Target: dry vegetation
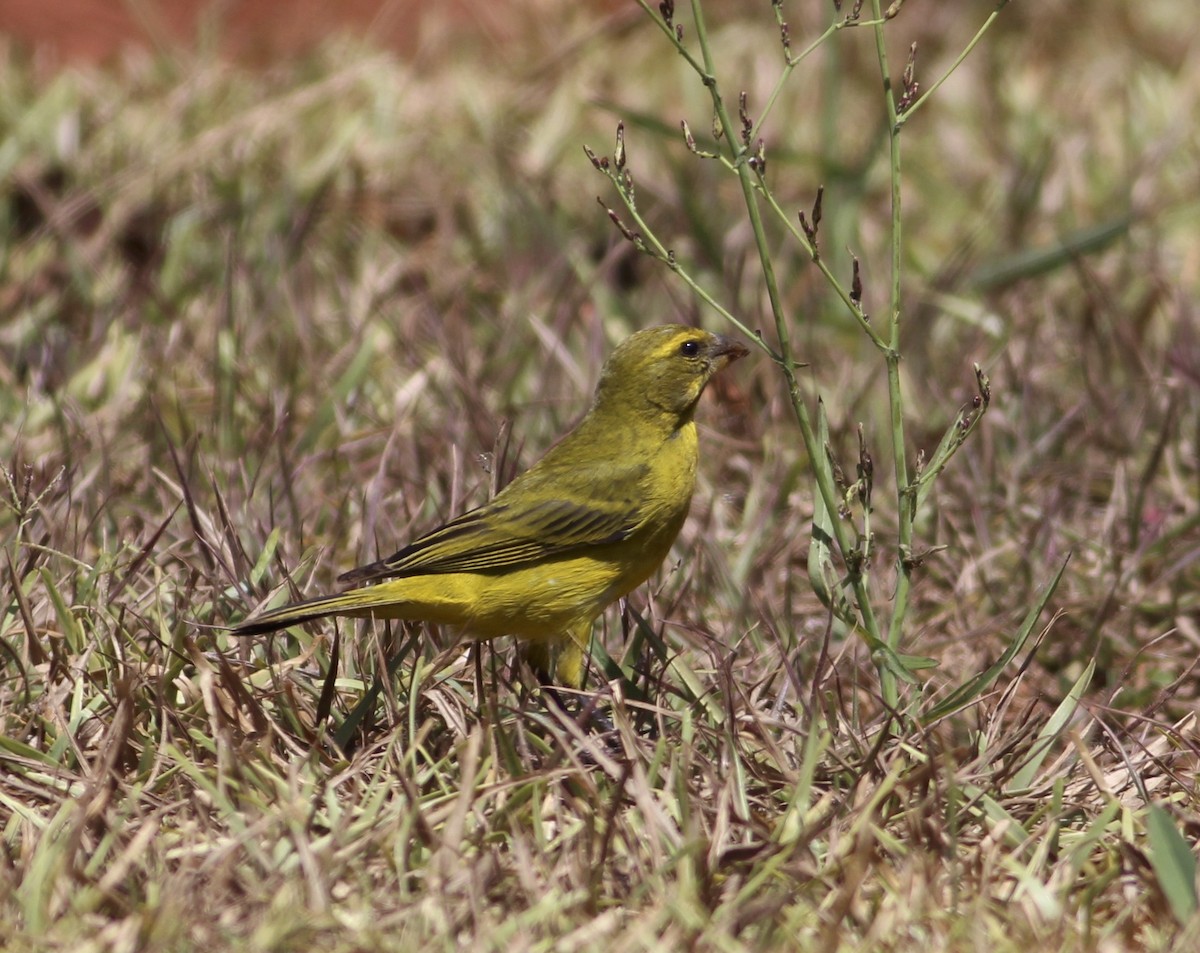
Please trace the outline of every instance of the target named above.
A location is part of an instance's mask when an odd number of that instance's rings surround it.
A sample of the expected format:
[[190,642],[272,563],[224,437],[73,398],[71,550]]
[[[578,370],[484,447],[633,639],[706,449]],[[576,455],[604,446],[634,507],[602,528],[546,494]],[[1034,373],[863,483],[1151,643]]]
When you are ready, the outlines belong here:
[[[611,152],[616,119],[624,119],[641,211],[701,284],[774,347],[772,321],[735,177],[684,150],[677,123],[709,129],[707,94],[638,9],[600,18],[564,4],[531,4],[519,44],[427,50],[411,64],[343,41],[302,62],[253,74],[201,58],[128,60],[118,70],[43,77],[13,49],[0,57],[0,461],[9,475],[0,521],[0,936],[8,950],[804,949],[863,950],[1195,949],[1194,841],[1200,826],[1195,719],[1200,577],[1200,236],[1200,57],[1186,2],[1011,3],[966,62],[904,129],[903,369],[910,454],[930,449],[974,387],[973,360],[992,377],[992,408],[946,472],[917,527],[920,564],[902,652],[939,661],[901,689],[904,717],[888,718],[871,652],[832,622],[807,579],[814,484],[778,368],[764,356],[744,363],[703,407],[704,480],[674,561],[600,627],[618,737],[608,745],[544,708],[503,642],[465,653],[448,633],[343,624],[239,643],[218,629],[282,587],[304,594],[486,494],[531,460],[582,411],[603,355],[630,329],[680,318],[728,331],[666,268],[634,252],[594,200],[616,201],[581,149]],[[887,138],[871,27],[841,30],[797,69],[770,115],[768,182],[784,209],[806,209],[825,185],[821,248],[847,284],[850,249],[862,261],[867,312],[887,313],[890,251]],[[810,407],[823,395],[838,459],[853,473],[859,421],[876,463],[872,592],[884,607],[894,589],[896,515],[886,391],[877,354],[800,247],[771,225],[775,264]],[[761,109],[779,77],[783,56],[768,5],[715,4],[708,14],[722,82]],[[894,77],[915,40],[923,89],[943,74],[993,9],[985,3],[909,4],[886,29]],[[1072,558],[1030,639],[989,690],[949,717],[929,718],[939,701],[999,658],[1068,552]],[[785,4],[797,52],[833,20],[831,4]],[[390,658],[408,645],[345,751],[332,740]]]

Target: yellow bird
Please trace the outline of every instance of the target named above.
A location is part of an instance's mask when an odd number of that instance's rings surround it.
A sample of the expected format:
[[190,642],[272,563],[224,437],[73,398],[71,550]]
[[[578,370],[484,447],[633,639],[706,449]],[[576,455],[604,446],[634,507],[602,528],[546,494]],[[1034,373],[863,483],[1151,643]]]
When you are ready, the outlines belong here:
[[541,679],[549,684],[553,656],[558,684],[582,687],[592,622],[609,605],[644,582],[665,559],[687,516],[694,489],[698,455],[695,409],[706,384],[723,367],[749,353],[741,343],[694,328],[670,325],[638,331],[618,346],[603,367],[591,408],[582,421],[532,466],[487,503],[461,515],[382,560],[357,568],[339,578],[355,588],[275,608],[234,627],[238,636],[265,633],[328,616],[377,617],[462,626],[471,637],[484,639],[510,634],[527,642],[526,655]]

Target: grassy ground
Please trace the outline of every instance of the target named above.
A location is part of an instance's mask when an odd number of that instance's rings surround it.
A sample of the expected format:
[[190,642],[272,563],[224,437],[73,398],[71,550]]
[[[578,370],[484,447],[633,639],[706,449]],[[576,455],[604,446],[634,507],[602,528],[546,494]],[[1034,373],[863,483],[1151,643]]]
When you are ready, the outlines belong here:
[[[993,381],[992,408],[945,473],[916,531],[921,553],[902,650],[940,663],[900,689],[907,718],[889,719],[871,652],[833,622],[808,581],[814,485],[778,367],[762,355],[744,363],[702,406],[703,474],[690,521],[669,564],[596,630],[615,666],[615,750],[544,708],[503,641],[466,652],[449,633],[342,624],[238,643],[218,629],[281,589],[303,594],[478,500],[530,462],[583,411],[604,354],[629,330],[674,319],[730,330],[664,267],[634,252],[594,201],[617,202],[581,148],[610,154],[622,118],[642,213],[704,286],[745,323],[778,345],[735,177],[684,150],[678,119],[707,139],[707,94],[636,7],[607,17],[533,4],[514,44],[432,47],[411,63],[336,39],[306,61],[252,73],[186,54],[48,78],[12,49],[0,58],[0,459],[9,478],[0,512],[0,934],[9,950],[801,949],[806,950],[1193,949],[1200,931],[1195,898],[1200,462],[1200,178],[1199,69],[1187,3],[1014,4],[903,132],[903,381],[910,455],[930,450],[974,389],[973,360]],[[881,322],[889,306],[889,164],[873,32],[862,26],[834,35],[784,85],[768,126],[768,181],[782,207],[807,210],[823,184],[822,252],[848,287],[851,251],[862,262],[863,307]],[[772,224],[775,267],[809,406],[824,397],[835,455],[853,472],[859,423],[877,465],[871,593],[884,606],[894,589],[897,522],[886,389],[874,349],[799,246]],[[716,4],[710,26],[722,81],[762,109],[784,62],[771,12]],[[894,78],[917,41],[917,77],[928,90],[991,12],[989,4],[909,5],[886,28]],[[1067,553],[1072,559],[1028,643],[985,694],[949,717],[930,717],[940,700],[1000,657]],[[330,740],[389,657],[418,635],[347,754]],[[830,8],[786,9],[795,52],[832,22]]]

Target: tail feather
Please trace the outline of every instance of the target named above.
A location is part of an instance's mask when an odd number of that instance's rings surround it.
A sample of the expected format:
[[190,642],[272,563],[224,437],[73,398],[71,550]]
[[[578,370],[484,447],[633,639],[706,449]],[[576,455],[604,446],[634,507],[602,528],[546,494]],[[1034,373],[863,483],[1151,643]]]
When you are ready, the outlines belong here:
[[270,633],[288,627],[334,615],[341,616],[371,616],[373,608],[382,602],[369,596],[370,590],[351,590],[346,592],[318,597],[282,606],[237,624],[232,631],[237,636],[249,636]]

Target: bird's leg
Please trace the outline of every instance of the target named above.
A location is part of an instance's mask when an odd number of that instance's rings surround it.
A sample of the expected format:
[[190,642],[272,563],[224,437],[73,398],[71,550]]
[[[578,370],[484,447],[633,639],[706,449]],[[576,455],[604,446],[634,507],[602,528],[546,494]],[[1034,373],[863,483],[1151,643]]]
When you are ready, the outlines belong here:
[[[559,684],[567,685],[582,690],[586,677],[587,661],[590,656],[591,622],[587,622],[569,631],[569,639],[560,649],[556,669]],[[593,693],[584,700],[581,696],[581,718],[584,724],[601,734],[612,734],[615,738],[615,728],[608,714],[597,709],[600,695]]]
[[532,641],[524,643],[521,647],[521,654],[536,676],[540,685],[544,687],[554,684],[553,652],[549,643],[542,641]]
[[553,644],[547,641],[531,642],[524,647],[524,656],[536,675],[543,690],[554,706],[572,718],[578,717],[585,726],[601,734],[616,731],[609,715],[595,709],[599,696],[592,695],[585,701],[581,700],[579,715],[573,714],[562,693],[557,690],[559,686],[575,689],[583,689],[586,672],[586,651],[590,637],[590,623],[571,631],[568,639],[558,650],[556,663],[552,665],[554,653]]

